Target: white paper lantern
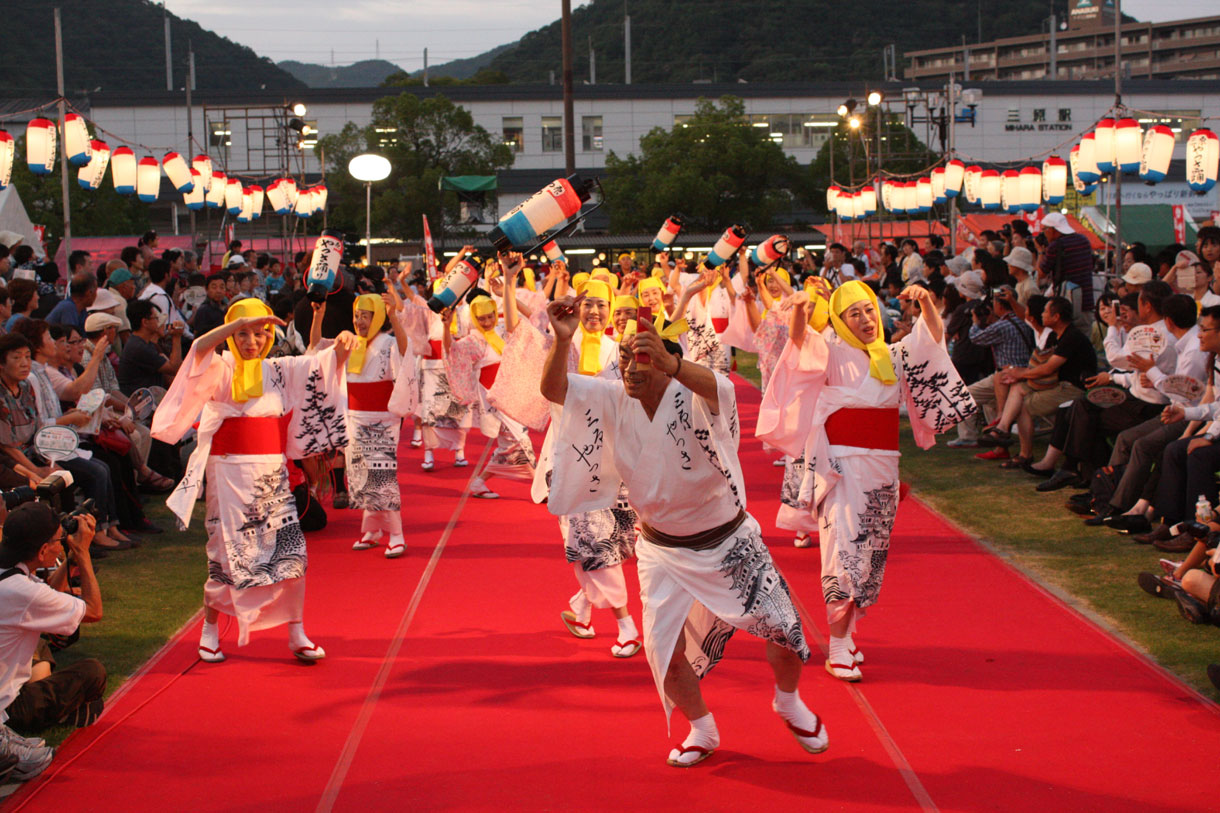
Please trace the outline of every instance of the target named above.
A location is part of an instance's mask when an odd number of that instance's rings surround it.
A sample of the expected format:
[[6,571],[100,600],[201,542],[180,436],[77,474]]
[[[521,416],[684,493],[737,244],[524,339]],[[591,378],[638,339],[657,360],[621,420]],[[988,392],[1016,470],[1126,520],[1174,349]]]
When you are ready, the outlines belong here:
[[953,159],[948,162],[945,168],[944,184],[945,186],[945,193],[948,198],[952,198],[956,197],[961,193],[965,174],[965,166],[963,162],[957,159]]
[[827,212],[833,212],[837,211],[837,199],[842,193],[840,187],[832,184],[827,189],[826,194]]
[[292,204],[288,201],[287,192],[282,179],[277,179],[268,186],[266,192],[268,203],[275,214],[280,215],[287,215],[291,210]]
[[[869,185],[863,188],[860,193],[860,198],[861,216],[872,216],[876,214],[877,208],[877,194],[875,186]],[[317,188],[315,187],[315,197]]]
[[893,186],[892,182],[888,180],[882,180],[880,187],[880,203],[885,210],[889,211],[893,211],[893,199],[892,201]]
[[192,189],[184,194],[184,202],[187,208],[192,211],[198,211],[203,209],[205,205],[206,194],[208,190],[203,183],[201,173],[192,167],[189,171],[192,177]]
[[253,191],[248,187],[243,187],[241,193],[241,207],[237,216],[238,222],[245,223],[250,223],[253,219]]
[[140,159],[138,163],[136,189],[138,199],[142,202],[149,203],[154,202],[158,199],[161,177],[161,167],[157,160],[149,155]]
[[1020,193],[1020,179],[1019,172],[1014,169],[1006,169],[1001,174],[1001,199],[1002,203],[1001,208],[1009,213],[1013,213],[1019,209]]
[[1094,133],[1094,141],[1095,159],[1100,172],[1104,174],[1115,172],[1115,133],[1116,121],[1111,118],[1103,118],[1098,123]]
[[1019,172],[1019,205],[1025,212],[1033,212],[1037,210],[1040,204],[1042,196],[1042,172],[1037,166],[1026,166]]
[[282,180],[283,189],[290,207],[295,206],[299,192],[295,180],[290,177]]
[[241,197],[243,188],[240,180],[234,177],[227,178],[224,197],[224,204],[227,212],[231,215],[238,215],[241,210],[242,202]]
[[106,170],[109,164],[111,152],[109,147],[105,142],[98,140],[92,140],[90,146],[90,153],[91,157],[89,163],[78,170],[78,182],[82,188],[93,190],[99,189],[104,178]]
[[1095,134],[1091,132],[1083,135],[1079,145],[1079,150],[1074,171],[1085,184],[1093,184],[1100,180],[1102,171],[1097,162],[1097,147]]
[[123,146],[113,149],[110,160],[112,180],[117,193],[124,195],[130,195],[136,193],[137,169],[137,163],[133,152],[130,148]]
[[[314,201],[315,212],[324,211],[326,207],[328,199],[328,188],[323,184],[319,184],[313,187]],[[874,210],[875,208],[875,195],[874,197]]]
[[1044,161],[1042,169],[1042,197],[1048,204],[1056,205],[1062,202],[1066,196],[1067,166],[1063,160],[1057,156],[1050,156]]
[[227,179],[224,172],[213,170],[211,183],[205,199],[205,206],[209,209],[218,209],[223,207],[225,203],[227,184]]
[[259,185],[252,185],[250,189],[252,193],[252,215],[253,219],[257,219],[261,217],[265,196],[265,191],[263,187]]
[[905,201],[905,212],[908,214],[918,214],[920,210],[919,206],[918,181],[909,181],[904,183]]
[[77,114],[69,113],[64,116],[63,132],[65,143],[65,148],[69,163],[79,167],[87,165],[91,159],[91,138],[85,120]]
[[205,196],[210,189],[213,171],[213,166],[210,158],[205,154],[196,155],[192,161],[191,168],[198,172],[199,176],[198,182],[202,185]]
[[37,175],[47,175],[51,173],[54,167],[57,144],[57,129],[55,124],[49,120],[42,118],[34,118],[27,124],[26,135],[27,164],[31,172]]
[[968,203],[977,205],[979,202],[979,185],[982,169],[977,165],[972,165],[966,168],[963,178],[963,191]]
[[1186,160],[1186,177],[1191,189],[1199,193],[1207,192],[1216,184],[1218,169],[1220,169],[1220,141],[1214,132],[1206,128],[1195,130],[1187,141]]
[[938,205],[947,202],[947,196],[945,193],[945,171],[943,167],[938,167],[932,170],[930,178],[933,202]]
[[1169,127],[1162,125],[1155,125],[1147,130],[1141,152],[1141,159],[1139,167],[1139,178],[1146,183],[1156,183],[1165,179],[1171,161],[1174,148],[1174,133]]
[[925,177],[917,180],[916,193],[916,206],[918,212],[926,212],[931,210],[934,199],[931,178]]
[[312,191],[307,188],[298,192],[296,203],[294,206],[294,213],[300,218],[309,218],[313,213],[313,198]]
[[1115,163],[1123,173],[1133,173],[1139,170],[1141,159],[1143,131],[1136,120],[1129,118],[1123,118],[1116,123],[1114,136]]
[[15,141],[9,133],[0,129],[0,191],[10,185],[15,152]]
[[185,194],[193,189],[193,176],[185,160],[179,153],[171,151],[164,156],[162,163],[163,169],[171,184],[181,193]]
[[979,201],[985,210],[998,210],[1001,204],[1002,188],[1000,174],[995,170],[980,170],[978,186]]

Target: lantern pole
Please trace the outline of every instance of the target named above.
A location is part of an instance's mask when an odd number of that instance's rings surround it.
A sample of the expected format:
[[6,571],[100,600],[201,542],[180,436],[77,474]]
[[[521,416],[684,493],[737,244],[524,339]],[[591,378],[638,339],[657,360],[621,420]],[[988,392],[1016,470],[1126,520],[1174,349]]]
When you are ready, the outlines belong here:
[[[948,154],[946,161],[946,170],[949,160],[956,158],[955,147],[956,95],[955,74],[950,71],[948,92],[949,104],[949,112],[948,133],[949,137]],[[949,240],[950,256],[956,256],[957,250],[957,243],[956,220],[957,216],[956,205],[956,196],[949,196],[949,226],[950,235]]]
[[575,173],[573,78],[573,59],[571,39],[571,0],[562,0],[561,9],[562,72],[563,86],[564,132],[565,174],[569,176]]
[[[1121,203],[1122,181],[1122,170],[1116,161],[1115,166],[1113,190],[1115,202],[1115,230],[1111,269],[1116,275],[1122,261],[1122,207]],[[1115,15],[1114,30],[1115,99],[1116,115],[1121,116],[1122,99],[1121,40],[1121,0],[1114,0],[1114,11]]]
[[65,98],[61,16],[60,7],[55,7],[54,12],[54,19],[57,81],[59,125],[60,131],[59,145],[61,174],[61,184],[64,230],[64,243],[65,257],[71,254],[71,231],[68,168],[65,133]]
[[[188,159],[190,158],[190,153],[194,152],[192,91],[195,78],[195,65],[193,47],[188,39],[188,71],[185,86],[185,97],[187,113]],[[196,217],[195,210],[189,209],[189,227],[192,241],[194,241],[196,232]],[[200,257],[201,265],[204,258]]]

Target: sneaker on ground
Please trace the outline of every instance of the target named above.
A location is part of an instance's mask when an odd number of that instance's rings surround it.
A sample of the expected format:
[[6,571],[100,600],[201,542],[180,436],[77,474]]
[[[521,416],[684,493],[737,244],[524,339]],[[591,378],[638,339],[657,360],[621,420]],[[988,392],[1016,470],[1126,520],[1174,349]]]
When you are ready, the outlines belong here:
[[1003,447],[997,447],[989,451],[975,454],[976,459],[989,460],[1009,460],[1011,456],[1007,448]]
[[950,448],[978,448],[978,442],[972,439],[956,438],[955,439],[948,441],[946,445]]

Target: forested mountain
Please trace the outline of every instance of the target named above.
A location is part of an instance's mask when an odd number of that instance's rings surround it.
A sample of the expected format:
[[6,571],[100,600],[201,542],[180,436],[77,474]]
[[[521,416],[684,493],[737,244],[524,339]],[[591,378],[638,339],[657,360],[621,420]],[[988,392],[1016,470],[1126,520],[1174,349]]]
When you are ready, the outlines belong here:
[[[56,87],[53,8],[61,7],[65,70],[65,88],[69,96],[89,91],[166,90],[164,10],[149,0],[0,0],[5,41],[0,51],[0,94],[23,96],[53,93]],[[287,91],[303,88],[305,84],[248,48],[210,32],[194,22],[170,15],[174,87],[184,87],[187,70],[188,42],[195,53],[197,89],[279,89]],[[269,40],[277,35],[268,31]]]
[[386,60],[375,59],[361,61],[348,65],[335,67],[289,60],[279,62],[278,66],[312,88],[362,88],[379,86],[389,76],[403,72],[400,67]]

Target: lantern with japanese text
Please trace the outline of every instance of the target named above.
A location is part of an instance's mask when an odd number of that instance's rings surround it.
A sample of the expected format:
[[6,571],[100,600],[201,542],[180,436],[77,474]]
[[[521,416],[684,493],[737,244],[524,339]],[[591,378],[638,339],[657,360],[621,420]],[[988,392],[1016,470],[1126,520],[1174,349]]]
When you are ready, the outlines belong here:
[[161,177],[161,168],[159,162],[150,155],[140,159],[137,168],[136,193],[139,200],[146,203],[154,202],[158,199]]
[[1102,174],[1108,174],[1115,171],[1115,133],[1116,121],[1111,118],[1103,118],[1098,123],[1094,131],[1094,148],[1097,167]]
[[91,148],[91,138],[85,121],[79,114],[69,113],[64,116],[63,128],[64,146],[69,163],[78,167],[86,166],[92,157]]
[[876,214],[877,208],[877,194],[875,186],[871,185],[867,185],[861,190],[860,197],[861,207],[863,216],[871,216]]
[[202,176],[200,172],[192,167],[189,171],[192,177],[192,189],[183,195],[185,206],[192,211],[198,211],[204,209],[207,190],[202,180]]
[[318,184],[313,187],[314,203],[315,212],[324,211],[328,200],[328,188],[323,184]]
[[996,210],[1000,208],[1002,188],[1000,174],[995,170],[980,170],[978,188],[979,201],[985,210]]
[[888,211],[893,211],[893,185],[891,181],[887,180],[882,180],[880,187],[880,204]]
[[1079,144],[1079,149],[1074,166],[1074,173],[1079,176],[1080,180],[1086,184],[1093,184],[1100,180],[1102,171],[1097,162],[1096,136],[1091,132],[1083,135]]
[[93,190],[99,189],[103,180],[107,168],[109,164],[111,152],[109,147],[105,142],[98,140],[92,140],[90,146],[90,153],[91,157],[89,163],[78,170],[78,182],[82,188]]
[[164,156],[162,163],[163,169],[171,184],[181,193],[185,194],[193,188],[193,177],[185,160],[179,153],[171,151]]
[[952,159],[946,165],[944,179],[945,195],[949,198],[957,197],[961,193],[965,174],[965,166],[963,162],[957,159]]
[[253,219],[253,191],[248,187],[243,187],[241,194],[241,207],[237,216],[238,223],[250,223]]
[[207,209],[218,209],[224,207],[227,187],[227,178],[224,172],[213,170],[211,183],[205,198],[205,204]]
[[927,177],[918,179],[916,187],[916,206],[918,212],[926,212],[931,210],[934,199],[931,179]]
[[262,213],[265,196],[265,191],[263,187],[259,185],[252,185],[250,189],[252,193],[252,215],[253,219],[259,219]]
[[947,202],[947,196],[945,193],[945,171],[943,167],[938,167],[932,170],[930,178],[933,202],[938,205]]
[[26,142],[27,164],[31,172],[37,175],[49,175],[54,168],[57,143],[55,123],[43,118],[34,118],[27,124],[26,135]]
[[1122,118],[1116,123],[1114,134],[1115,165],[1124,173],[1133,173],[1138,171],[1141,163],[1142,142],[1143,132],[1136,120],[1129,118]]
[[4,131],[0,130],[0,190],[4,189],[10,184],[15,153],[15,142],[11,135]]
[[1002,185],[1001,189],[1002,201],[1001,208],[1009,213],[1017,213],[1020,209],[1020,173],[1014,169],[1007,169],[1002,174]]
[[1167,174],[1174,147],[1174,133],[1169,127],[1162,125],[1155,125],[1147,130],[1142,148],[1139,169],[1139,178],[1147,183],[1156,183],[1164,180]]
[[295,205],[299,192],[298,188],[294,179],[289,177],[282,180],[282,188],[285,194],[290,209]]
[[293,213],[298,217],[303,219],[311,216],[314,211],[313,200],[313,194],[311,188],[306,188],[298,191],[296,202],[293,209]]
[[205,197],[211,186],[211,182],[213,171],[213,166],[210,157],[205,154],[201,154],[192,159],[191,168],[195,170],[199,173],[199,177],[198,181],[202,186]]
[[1021,209],[1026,212],[1033,212],[1037,210],[1040,204],[1042,196],[1042,172],[1037,166],[1026,166],[1019,172],[1019,185],[1018,202]]
[[1191,189],[1198,193],[1206,193],[1216,184],[1218,170],[1220,163],[1220,141],[1211,129],[1201,128],[1192,133],[1187,142],[1186,159],[1186,179]]
[[243,188],[240,180],[235,177],[227,177],[224,195],[224,206],[228,214],[233,215],[239,214],[241,210],[242,201],[241,197]]
[[968,203],[973,204],[978,204],[980,200],[979,184],[982,170],[978,165],[972,165],[966,168],[963,178],[963,189],[965,197]]
[[1049,204],[1056,205],[1062,202],[1066,196],[1067,166],[1063,160],[1057,156],[1050,156],[1044,162],[1042,168],[1042,197]]
[[124,145],[113,150],[110,159],[112,180],[117,193],[124,195],[130,195],[136,193],[137,169],[137,162],[132,150]]

